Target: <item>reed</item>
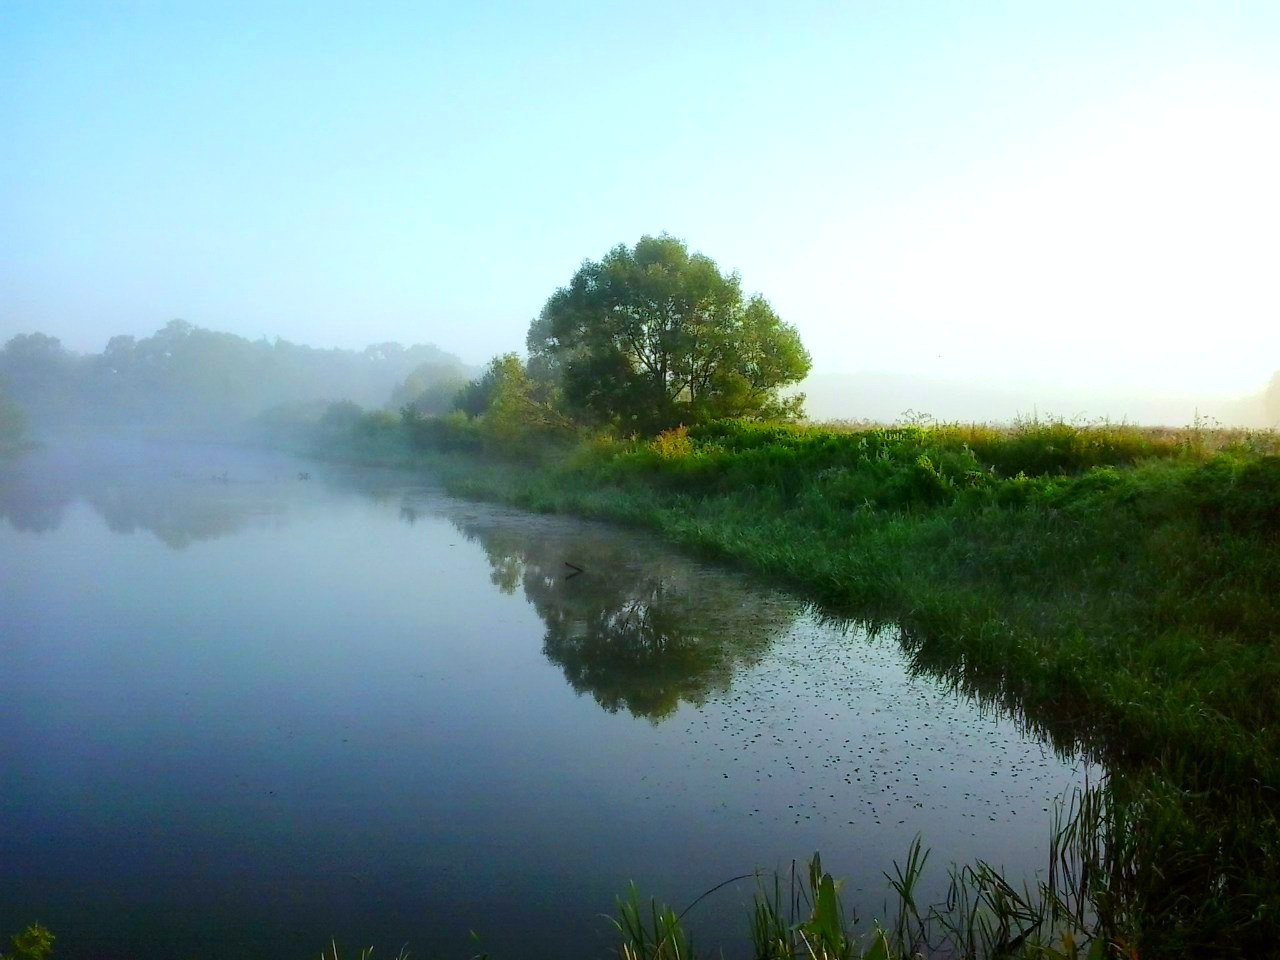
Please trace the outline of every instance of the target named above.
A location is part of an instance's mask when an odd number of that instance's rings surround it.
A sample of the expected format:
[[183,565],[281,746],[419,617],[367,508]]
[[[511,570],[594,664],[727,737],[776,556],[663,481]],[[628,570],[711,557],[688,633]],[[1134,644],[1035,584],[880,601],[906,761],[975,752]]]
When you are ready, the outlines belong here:
[[[335,941],[331,939],[328,951],[321,951],[320,960],[341,960],[339,949]],[[375,952],[372,946],[361,949],[356,956],[356,960],[375,960]],[[392,960],[409,960],[410,955],[406,946],[401,948]]]
[[[1099,838],[1119,827],[1102,787],[1079,794],[1055,822],[1047,880],[1019,888],[986,862],[949,867],[949,891],[943,903],[922,904],[918,893],[929,856],[919,836],[912,842],[902,863],[895,862],[885,876],[892,904],[885,908],[897,918],[889,927],[875,922],[863,930],[842,902],[840,881],[824,870],[816,852],[802,870],[793,862],[789,874],[762,874],[747,923],[752,960],[901,960],[940,957],[962,960],[1101,960],[1139,957],[1126,931],[1112,926],[1113,915],[1097,907],[1108,881],[1105,860],[1109,849]],[[619,955],[626,960],[638,958],[694,960],[703,955],[693,951],[680,914],[654,900],[643,906],[633,886],[626,899],[619,899],[619,917],[613,921],[620,935]]]

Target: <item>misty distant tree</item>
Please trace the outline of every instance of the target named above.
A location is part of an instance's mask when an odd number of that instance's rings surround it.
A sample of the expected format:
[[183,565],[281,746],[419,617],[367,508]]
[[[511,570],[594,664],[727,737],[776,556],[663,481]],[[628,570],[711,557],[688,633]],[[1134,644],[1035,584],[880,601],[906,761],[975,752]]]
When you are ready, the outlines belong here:
[[358,425],[364,415],[363,409],[357,404],[348,400],[329,403],[320,419],[320,425],[323,429],[338,434],[350,432]]
[[19,448],[25,436],[27,423],[27,418],[20,406],[0,390],[0,457]]
[[12,400],[19,404],[31,419],[46,417],[67,417],[84,408],[84,400],[78,388],[83,372],[83,364],[77,356],[63,347],[59,339],[38,333],[17,335],[10,339],[0,351],[0,381],[4,382],[6,392]]
[[745,297],[737,274],[724,275],[709,257],[690,253],[683,241],[665,236],[644,236],[632,249],[620,244],[598,262],[586,261],[566,286],[556,291],[531,325],[527,341],[533,375],[559,382],[567,407],[580,419],[648,430],[722,417],[785,417],[798,415],[804,398],[782,399],[779,389],[802,380],[812,365],[795,329],[781,320],[762,296]]
[[398,385],[410,384],[413,374],[424,370],[453,371],[450,395],[466,377],[460,360],[433,346],[380,343],[360,351],[314,348],[281,340],[252,340],[174,320],[149,337],[115,336],[100,354],[81,355],[67,351],[57,339],[39,333],[15,336],[0,351],[0,381],[6,382],[9,394],[28,414],[34,431],[71,424],[106,428],[139,426],[220,435],[271,409],[347,399],[367,407],[382,407]]
[[481,374],[464,385],[456,395],[454,407],[472,417],[482,416],[488,411],[499,388],[505,380],[515,377],[523,377],[524,373],[523,366],[516,354],[510,353],[494,357],[486,366]]
[[1272,377],[1263,397],[1264,407],[1268,420],[1271,425],[1280,427],[1280,371]]
[[400,384],[393,389],[389,404],[392,408],[399,409],[407,408],[418,414],[427,415],[441,415],[453,409],[459,392],[467,385],[468,381],[461,367],[457,364],[428,362],[413,369]]

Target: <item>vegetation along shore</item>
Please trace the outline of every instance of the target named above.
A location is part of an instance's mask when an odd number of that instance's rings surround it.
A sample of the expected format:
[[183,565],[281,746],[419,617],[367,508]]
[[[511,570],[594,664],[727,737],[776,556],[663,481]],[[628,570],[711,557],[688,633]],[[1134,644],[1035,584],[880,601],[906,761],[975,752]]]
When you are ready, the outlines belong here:
[[1108,799],[1128,848],[1110,848],[1115,919],[1146,956],[1172,956],[1191,950],[1265,956],[1280,925],[1280,833],[1274,816],[1280,777],[1280,660],[1273,636],[1280,612],[1280,459],[1274,434],[1033,423],[1007,428],[925,424],[890,427],[803,426],[724,421],[667,430],[650,439],[598,437],[510,449],[489,437],[484,414],[465,421],[372,413],[316,428],[316,450],[330,457],[417,466],[442,476],[450,493],[645,527],[682,546],[786,581],[837,613],[894,630],[921,670],[1022,713],[1062,746],[1089,751],[1109,766]]
[[[456,395],[452,411],[415,407],[368,412],[340,403],[306,424],[263,423],[264,435],[329,457],[430,468],[456,494],[646,527],[674,543],[785,581],[831,610],[895,632],[919,669],[1022,714],[1063,746],[1088,752],[1108,765],[1105,867],[1094,876],[1092,915],[1112,939],[1143,956],[1267,954],[1280,936],[1280,830],[1276,821],[1280,768],[1280,547],[1280,440],[1274,431],[1218,430],[1201,421],[1177,430],[1032,418],[1004,427],[939,423],[915,414],[896,425],[799,423],[800,398],[784,392],[808,368],[808,355],[762,300],[743,301],[735,277],[725,278],[669,238],[649,238],[584,267],[531,325],[528,361],[507,354]],[[713,362],[699,355],[708,339],[671,320],[671,306],[708,300],[730,306],[707,327],[721,332]]]
[[[947,956],[1266,956],[1280,943],[1280,486],[1280,439],[1274,431],[1218,430],[1201,421],[1179,430],[1034,418],[1003,426],[943,423],[915,414],[894,425],[803,423],[803,397],[792,391],[811,365],[795,331],[712,262],[663,235],[586,262],[530,325],[526,356],[500,355],[470,382],[434,356],[403,377],[387,407],[367,410],[353,402],[276,406],[251,421],[253,440],[317,456],[430,470],[454,494],[643,527],[680,546],[785,582],[830,612],[896,635],[916,669],[1023,717],[1060,747],[1097,758],[1109,774],[1058,830],[1056,848],[1071,867],[1025,898],[984,867],[971,868],[948,910],[938,914],[912,902],[910,879],[924,859],[918,847],[895,869],[903,916],[896,930],[846,938],[833,883],[815,860],[809,880],[762,898],[750,923],[757,957],[898,956],[938,941]],[[632,900],[619,907],[624,957],[691,957],[676,915]],[[190,342],[190,330],[166,330],[168,355]]]

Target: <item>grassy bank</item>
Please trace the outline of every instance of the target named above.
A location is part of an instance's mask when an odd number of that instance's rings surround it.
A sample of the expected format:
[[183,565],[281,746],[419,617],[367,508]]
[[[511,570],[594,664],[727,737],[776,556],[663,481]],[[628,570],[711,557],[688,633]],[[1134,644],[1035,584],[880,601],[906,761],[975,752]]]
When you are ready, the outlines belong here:
[[1018,709],[1059,743],[1092,751],[1111,765],[1114,807],[1126,822],[1111,862],[1113,898],[1145,955],[1270,955],[1280,935],[1280,721],[1280,465],[1276,434],[1029,423],[1010,429],[933,425],[856,429],[717,423],[644,440],[594,439],[547,446],[489,444],[459,422],[395,421],[384,416],[331,440],[329,451],[362,459],[415,460],[441,472],[452,492],[529,508],[603,518],[653,529],[672,542],[785,580],[839,615],[894,625],[918,666],[976,694]]
[[495,498],[534,510],[576,513],[650,527],[674,542],[783,578],[842,613],[900,624],[905,641],[932,666],[1052,720],[1053,730],[1136,756],[1157,755],[1173,745],[1194,782],[1274,780],[1280,744],[1280,659],[1273,643],[1280,620],[1280,458],[1256,452],[1271,436],[1244,438],[1216,452],[1175,437],[1150,437],[1134,431],[1081,431],[1059,426],[1014,432],[915,428],[850,432],[728,424],[631,443],[597,441],[533,471],[524,464],[449,459],[443,466],[451,490],[468,496]]

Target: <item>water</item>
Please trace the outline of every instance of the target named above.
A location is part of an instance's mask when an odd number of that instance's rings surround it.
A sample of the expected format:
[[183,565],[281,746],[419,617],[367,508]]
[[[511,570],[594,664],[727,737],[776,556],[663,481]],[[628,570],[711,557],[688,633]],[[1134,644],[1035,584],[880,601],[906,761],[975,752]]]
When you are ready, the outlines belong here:
[[[406,941],[415,956],[471,956],[480,945],[500,957],[605,956],[612,941],[605,915],[629,880],[680,907],[725,878],[821,852],[863,918],[883,916],[883,874],[919,831],[932,849],[930,895],[941,895],[945,863],[982,857],[1023,878],[1045,865],[1052,806],[1088,773],[1005,717],[910,672],[891,635],[872,640],[855,625],[825,622],[799,599],[735,572],[693,561],[636,532],[453,500],[413,474],[326,466],[217,448],[155,449],[138,446],[83,451],[44,450],[5,470],[0,485],[0,935],[38,919],[59,935],[59,958],[314,957],[331,937],[392,955]],[[701,944],[740,951],[753,886],[748,880],[706,899],[688,918]]]

